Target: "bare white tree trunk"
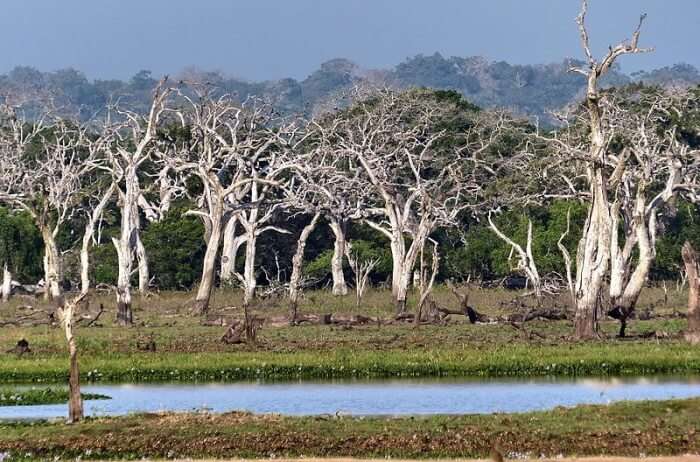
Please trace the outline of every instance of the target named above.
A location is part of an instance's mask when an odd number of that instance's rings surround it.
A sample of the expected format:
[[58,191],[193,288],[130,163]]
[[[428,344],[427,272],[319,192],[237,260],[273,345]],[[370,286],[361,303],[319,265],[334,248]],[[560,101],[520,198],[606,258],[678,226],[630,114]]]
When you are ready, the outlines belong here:
[[239,247],[242,244],[241,239],[237,239],[236,233],[238,221],[237,215],[233,215],[227,222],[222,236],[223,244],[220,267],[220,276],[222,283],[231,283],[234,278],[235,268],[235,263]]
[[219,201],[212,201],[216,203],[205,219],[208,220],[208,237],[204,259],[201,279],[195,301],[195,312],[199,314],[207,314],[215,279],[215,265],[221,238],[223,214],[223,204]]
[[255,271],[256,245],[258,239],[254,230],[252,232],[248,232],[246,241],[245,254],[245,260],[243,276],[244,296],[244,306],[249,307],[255,296],[256,287],[257,283]]
[[89,255],[90,246],[94,239],[95,227],[100,220],[103,212],[114,192],[115,186],[113,183],[103,195],[99,202],[92,211],[89,216],[86,224],[82,240],[80,255],[81,291],[87,293],[90,287],[89,268],[90,264]]
[[8,268],[8,264],[6,262],[3,267],[2,293],[2,302],[4,303],[8,302],[11,296],[12,286],[12,275]]
[[49,300],[57,300],[61,298],[62,294],[62,290],[60,284],[62,273],[61,257],[52,231],[47,226],[42,226],[41,231],[45,249],[45,289]]
[[150,276],[148,259],[146,250],[138,234],[137,233],[136,244],[136,254],[138,262],[139,284],[138,289],[140,294],[146,294],[148,291],[150,283]]
[[337,296],[342,296],[347,295],[348,290],[343,269],[343,260],[346,253],[346,223],[331,217],[329,225],[334,235],[334,250],[331,262],[331,268],[333,284],[332,293]]
[[125,326],[131,325],[133,321],[131,290],[131,277],[134,253],[138,236],[138,230],[134,228],[135,220],[132,215],[136,212],[136,202],[138,198],[138,192],[135,166],[130,166],[123,177],[126,184],[125,191],[121,194],[121,230],[119,239],[113,238],[113,242],[117,252],[118,260],[118,275],[116,295],[117,299],[117,320],[120,325]]
[[289,287],[290,313],[290,323],[294,324],[296,322],[298,309],[298,302],[302,272],[302,267],[307,240],[316,227],[321,214],[318,211],[313,217],[310,223],[303,228],[301,233],[297,242],[297,248],[292,260],[292,270],[290,278]]

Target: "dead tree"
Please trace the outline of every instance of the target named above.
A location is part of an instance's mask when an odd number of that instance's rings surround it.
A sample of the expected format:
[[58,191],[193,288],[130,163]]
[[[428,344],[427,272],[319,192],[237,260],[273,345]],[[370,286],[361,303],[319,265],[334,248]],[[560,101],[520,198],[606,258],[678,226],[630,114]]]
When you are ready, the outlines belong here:
[[497,236],[511,247],[511,253],[516,252],[518,256],[517,270],[522,271],[526,276],[532,285],[538,304],[540,303],[542,296],[542,282],[536,264],[532,250],[533,232],[532,220],[528,219],[528,226],[526,246],[525,249],[502,232],[496,225],[492,219],[492,210],[488,215],[488,221],[491,229]]
[[695,345],[700,344],[700,261],[696,252],[691,243],[686,241],[682,249],[682,255],[686,271],[689,288],[688,311],[688,326],[685,337],[688,342]]
[[472,172],[466,165],[470,150],[466,148],[447,153],[439,148],[439,142],[446,133],[437,127],[439,122],[453,107],[449,104],[435,101],[428,93],[417,91],[402,93],[384,91],[356,104],[348,113],[339,115],[341,119],[334,133],[339,156],[343,156],[352,168],[358,169],[372,196],[363,206],[360,212],[366,224],[386,237],[389,241],[392,254],[392,289],[397,315],[405,314],[408,289],[416,260],[429,235],[437,228],[454,223],[458,214],[472,205],[471,201],[482,184],[472,176]]
[[124,326],[133,324],[131,288],[131,278],[134,259],[138,259],[139,291],[144,293],[148,290],[149,274],[147,256],[140,237],[139,200],[142,195],[141,185],[144,165],[152,156],[155,150],[156,132],[166,108],[166,102],[172,91],[166,87],[167,79],[163,79],[156,89],[148,113],[144,116],[136,112],[117,106],[110,108],[110,115],[102,130],[103,144],[114,182],[117,186],[118,202],[121,214],[120,236],[112,239],[118,258],[118,274],[116,294],[117,300],[117,322]]
[[647,281],[649,272],[656,254],[656,240],[661,227],[659,223],[668,212],[668,206],[678,195],[685,194],[694,195],[698,185],[694,179],[698,172],[697,157],[700,152],[691,150],[678,134],[677,129],[670,119],[677,116],[683,118],[688,111],[692,98],[682,92],[650,91],[634,94],[621,101],[613,97],[604,102],[604,124],[617,133],[618,142],[625,146],[618,154],[618,162],[614,177],[610,183],[613,202],[610,207],[611,221],[610,262],[610,300],[612,307],[608,314],[621,322],[619,337],[624,337],[627,320],[634,312],[638,298]]
[[[88,175],[95,170],[99,160],[91,153],[84,154],[82,147],[87,136],[86,128],[77,122],[50,117],[46,115],[35,121],[24,120],[12,108],[4,107],[0,144],[0,200],[11,207],[28,212],[41,233],[45,249],[44,261],[46,288],[46,298],[59,300],[62,296],[61,284],[63,268],[60,250],[57,241],[58,234],[62,227],[79,209],[81,192]],[[35,143],[34,151],[29,152],[30,143]]]
[[[588,30],[585,22],[588,8],[588,0],[583,0],[581,12],[576,19],[586,60],[586,67],[572,67],[571,71],[582,75],[586,78],[585,113],[574,128],[559,131],[554,137],[540,137],[547,141],[554,151],[553,164],[577,169],[574,178],[564,173],[558,174],[565,186],[577,192],[577,183],[584,182],[586,193],[578,195],[589,204],[588,213],[579,245],[576,260],[575,301],[576,308],[575,321],[575,336],[580,339],[598,337],[598,322],[604,282],[610,267],[610,246],[613,222],[612,203],[609,192],[610,184],[616,181],[619,157],[610,153],[610,145],[616,134],[614,128],[606,124],[604,118],[604,103],[607,96],[599,89],[599,82],[621,55],[643,53],[651,50],[638,47],[643,15],[630,40],[611,47],[600,61],[593,57],[590,47]],[[572,133],[576,136],[570,139],[566,135]],[[549,169],[542,169],[545,176]]]
[[[213,98],[210,88],[188,87],[188,91],[195,93],[196,98],[181,90],[177,93],[186,103],[185,109],[170,110],[185,128],[190,130],[190,136],[167,151],[166,165],[172,165],[173,170],[183,175],[196,178],[202,187],[202,193],[197,199],[198,209],[186,212],[201,218],[205,227],[206,249],[201,279],[195,301],[195,312],[206,315],[215,281],[215,265],[223,239],[226,253],[230,251],[228,238],[232,238],[230,226],[234,226],[247,214],[242,210],[251,204],[244,203],[247,195],[254,189],[271,186],[275,181],[271,178],[261,178],[254,170],[265,163],[278,138],[272,135],[268,127],[271,121],[269,108],[254,99],[238,105],[227,95]],[[231,260],[232,265],[236,254],[222,256]]]
[[352,246],[349,242],[346,248],[346,255],[355,279],[355,286],[356,306],[358,309],[361,305],[361,301],[366,291],[369,280],[369,276],[373,270],[379,263],[379,259],[362,259],[358,252],[352,252]]

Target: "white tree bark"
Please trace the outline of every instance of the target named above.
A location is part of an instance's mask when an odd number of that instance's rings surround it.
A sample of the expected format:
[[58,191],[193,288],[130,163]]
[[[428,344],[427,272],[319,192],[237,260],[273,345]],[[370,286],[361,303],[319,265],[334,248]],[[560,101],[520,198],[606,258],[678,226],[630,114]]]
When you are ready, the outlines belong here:
[[51,229],[44,226],[41,230],[42,237],[44,241],[45,253],[45,290],[49,300],[59,300],[62,295],[62,289],[60,284],[62,276],[62,267],[61,256],[56,243],[54,234]]
[[346,252],[346,226],[338,220],[334,218],[329,218],[329,226],[333,233],[334,237],[334,244],[333,255],[331,261],[331,269],[333,285],[332,290],[332,295],[341,296],[347,295],[348,290],[343,269],[343,262]]
[[290,323],[295,324],[298,312],[298,302],[300,290],[303,261],[307,240],[316,227],[321,215],[318,211],[312,218],[311,222],[304,227],[297,242],[297,247],[294,255],[292,259],[292,271],[289,283],[290,319]]
[[542,282],[536,264],[532,250],[533,234],[533,228],[532,221],[528,219],[528,227],[526,247],[525,250],[518,244],[503,233],[496,225],[492,219],[492,212],[489,212],[488,217],[489,224],[492,230],[498,237],[509,245],[518,255],[518,263],[517,267],[520,271],[524,272],[533,287],[536,298],[539,304],[542,297]]
[[223,208],[223,203],[218,200],[212,200],[213,204],[209,212],[208,216],[203,218],[207,221],[208,236],[202,271],[202,275],[195,301],[195,312],[199,314],[204,314],[208,312],[209,305],[215,281],[215,265],[221,240],[222,228],[222,221],[224,217]]
[[237,216],[233,215],[227,222],[222,235],[223,245],[220,267],[220,277],[223,284],[229,284],[234,280],[235,266],[237,254],[241,244],[243,243],[239,236],[236,236],[238,220]]
[[91,245],[94,239],[95,228],[111,198],[116,186],[112,183],[102,196],[98,204],[94,207],[89,215],[86,223],[81,245],[80,258],[81,291],[88,293],[90,285],[90,280],[89,276],[90,264],[89,254]]
[[2,290],[1,288],[2,296],[2,302],[6,303],[10,300],[12,289],[12,275],[8,267],[8,263],[4,263],[3,269]]

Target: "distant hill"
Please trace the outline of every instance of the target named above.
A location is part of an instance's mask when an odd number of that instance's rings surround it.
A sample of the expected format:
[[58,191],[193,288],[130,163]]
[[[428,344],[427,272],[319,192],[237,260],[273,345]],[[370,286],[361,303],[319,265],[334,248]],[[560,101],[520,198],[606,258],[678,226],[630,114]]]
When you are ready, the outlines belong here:
[[[325,107],[346,89],[366,83],[400,88],[421,87],[456,90],[478,106],[507,108],[518,114],[547,119],[547,111],[560,108],[581,97],[584,84],[583,76],[567,72],[571,63],[566,62],[534,65],[513,65],[503,61],[490,61],[482,57],[444,57],[437,53],[429,56],[421,55],[410,58],[390,69],[367,70],[346,59],[335,59],[324,63],[304,80],[284,79],[274,81],[252,82],[226,76],[217,72],[208,72],[190,68],[181,71],[175,78],[208,82],[237,95],[241,100],[254,94],[268,99],[283,113],[312,113]],[[28,95],[37,94],[53,95],[60,106],[80,112],[83,118],[90,117],[112,100],[119,99],[138,109],[145,109],[150,93],[157,81],[149,71],[141,71],[127,81],[113,80],[89,80],[79,70],[67,69],[51,72],[42,72],[29,67],[17,67],[8,73],[0,76],[0,94]],[[687,63],[628,75],[615,68],[606,76],[605,85],[618,86],[636,82],[666,86],[687,86],[700,84],[700,71]]]

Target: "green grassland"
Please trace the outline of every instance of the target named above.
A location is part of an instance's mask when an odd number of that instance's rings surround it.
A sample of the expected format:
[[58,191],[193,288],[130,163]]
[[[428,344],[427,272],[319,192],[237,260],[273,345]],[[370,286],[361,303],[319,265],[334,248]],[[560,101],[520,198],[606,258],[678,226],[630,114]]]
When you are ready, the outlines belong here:
[[[602,339],[594,342],[571,341],[571,321],[532,321],[516,327],[508,323],[470,324],[461,316],[453,316],[445,324],[416,326],[410,323],[371,323],[363,326],[311,325],[290,326],[282,321],[262,328],[256,345],[226,345],[219,340],[226,327],[202,325],[200,318],[190,315],[191,293],[163,293],[137,299],[135,303],[136,324],[131,329],[114,326],[113,298],[106,295],[93,295],[89,312],[95,312],[101,302],[107,311],[92,327],[79,327],[77,332],[82,376],[87,380],[115,382],[314,378],[423,376],[545,376],[700,374],[700,350],[684,343],[681,334],[687,321],[673,313],[684,313],[684,294],[669,290],[669,300],[664,304],[661,289],[647,289],[639,306],[640,311],[653,306],[657,317],[644,321],[632,321],[627,339],[616,339],[617,323],[610,319],[602,322]],[[47,325],[0,327],[0,349],[9,350],[21,337],[29,340],[33,352],[20,356],[4,353],[0,365],[0,382],[61,382],[67,378],[67,350],[61,329]],[[360,314],[389,319],[393,315],[389,291],[372,290],[357,309],[353,297],[333,297],[324,291],[306,293],[301,308],[301,314]],[[470,292],[470,304],[491,317],[528,309],[510,302],[518,293],[499,289],[477,289]],[[209,319],[241,316],[239,291],[224,290],[216,293]],[[284,298],[259,301],[255,314],[273,319],[283,319],[287,309]],[[12,319],[28,309],[20,305],[42,303],[33,299],[15,299],[10,306],[3,309],[2,319]],[[436,290],[437,303],[456,308],[457,302],[446,288]],[[142,352],[137,345],[152,339],[156,344],[157,352]],[[565,301],[553,298],[548,303],[563,305]]]

